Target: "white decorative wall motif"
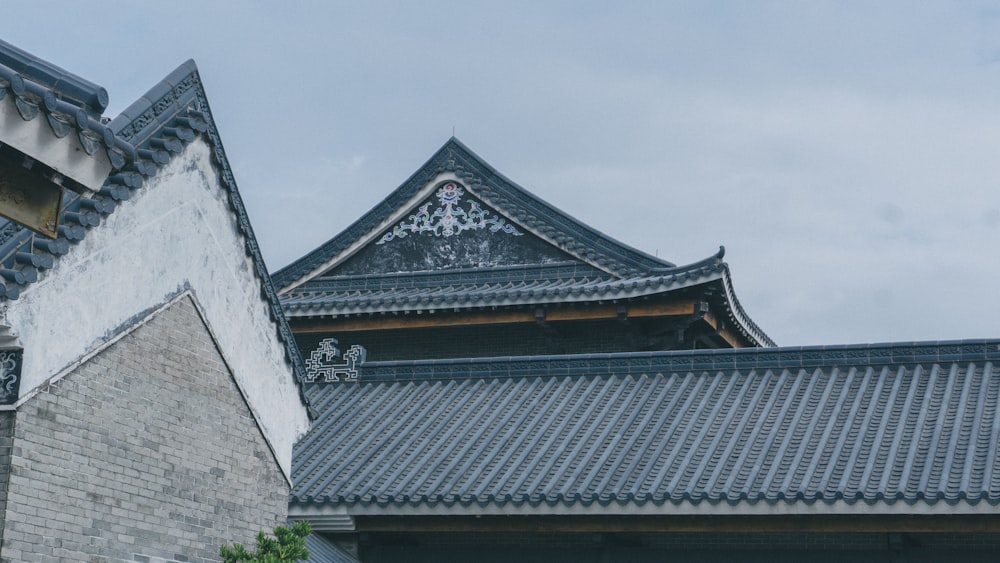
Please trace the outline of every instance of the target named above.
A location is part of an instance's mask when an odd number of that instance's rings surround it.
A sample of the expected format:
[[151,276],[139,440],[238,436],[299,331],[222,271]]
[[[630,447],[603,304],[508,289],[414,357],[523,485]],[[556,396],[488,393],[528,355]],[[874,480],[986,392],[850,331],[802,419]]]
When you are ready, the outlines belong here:
[[24,352],[20,350],[0,351],[0,404],[11,404],[15,403],[18,397],[20,374],[20,356]]
[[314,382],[321,377],[323,382],[358,381],[359,367],[365,363],[367,353],[366,349],[359,345],[352,345],[343,355],[343,362],[338,362],[340,351],[337,346],[338,342],[336,338],[326,338],[320,342],[318,347],[310,355],[306,360],[306,382]]
[[416,214],[410,216],[384,235],[377,243],[381,245],[394,239],[407,237],[409,233],[448,237],[456,235],[468,230],[488,228],[492,233],[501,232],[517,236],[523,234],[505,220],[489,210],[485,210],[475,201],[470,202],[468,211],[460,205],[461,198],[465,193],[462,187],[455,183],[449,182],[439,188],[435,194],[441,206],[432,212],[428,211],[432,203],[426,203],[419,208]]

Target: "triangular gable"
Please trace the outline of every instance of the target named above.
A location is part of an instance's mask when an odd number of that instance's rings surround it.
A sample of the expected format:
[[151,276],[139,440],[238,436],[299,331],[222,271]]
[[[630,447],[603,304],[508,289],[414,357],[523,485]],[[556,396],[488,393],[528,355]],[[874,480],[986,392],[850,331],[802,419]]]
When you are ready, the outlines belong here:
[[384,231],[373,243],[368,244],[333,270],[337,275],[372,274],[470,268],[548,264],[573,260],[572,256],[529,232],[519,228],[506,217],[498,213],[457,181],[447,180],[439,185],[429,197],[403,219]]
[[574,261],[589,265],[617,277],[645,275],[671,268],[673,264],[633,249],[583,224],[526,191],[500,174],[455,138],[451,138],[434,156],[389,196],[343,232],[309,254],[274,274],[273,278],[282,293],[319,276],[334,274],[407,272],[455,268],[513,266]]
[[[85,238],[90,229],[101,224],[103,218],[113,213],[119,202],[129,199],[131,192],[139,189],[188,145],[201,136],[208,143],[237,226],[245,241],[245,251],[252,264],[277,332],[298,382],[302,380],[305,370],[289,326],[281,311],[276,292],[262,257],[217,130],[197,68],[193,60],[188,60],[107,124],[91,114],[107,105],[105,100],[93,107],[84,105],[89,117],[67,122],[78,127],[81,141],[99,133],[106,157],[115,164],[114,173],[102,180],[100,190],[91,194],[66,191],[63,198],[58,234],[54,239],[43,238],[15,222],[0,218],[0,269],[7,273],[0,282],[0,299],[17,299],[28,286],[38,280],[42,271],[52,268],[59,257],[69,252],[72,246]],[[55,133],[61,130],[56,125],[66,120],[68,111],[63,104],[36,105],[33,112],[22,116],[26,122],[44,116]],[[38,66],[54,73],[51,81],[56,84],[84,82],[46,62],[32,58],[24,66],[29,70]],[[0,81],[0,100],[9,96],[26,103],[11,82]],[[26,93],[46,91],[48,86],[33,83],[34,74],[19,80],[27,85]],[[33,57],[0,41],[4,56]],[[60,91],[52,94],[60,99],[66,95]],[[305,405],[305,398],[299,388],[299,395]],[[104,89],[93,86],[105,95]]]

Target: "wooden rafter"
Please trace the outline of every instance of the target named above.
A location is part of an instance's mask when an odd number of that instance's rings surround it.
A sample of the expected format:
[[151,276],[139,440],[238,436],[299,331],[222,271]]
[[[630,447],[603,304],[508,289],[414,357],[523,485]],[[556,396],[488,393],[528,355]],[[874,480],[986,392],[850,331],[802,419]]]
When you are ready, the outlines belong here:
[[292,319],[293,331],[298,333],[339,332],[436,327],[463,326],[520,323],[532,323],[542,319],[549,322],[627,318],[645,318],[690,316],[701,310],[699,300],[682,300],[667,302],[608,304],[568,307],[532,309],[476,311],[465,312],[433,311],[418,313],[371,315],[330,319],[302,320]]

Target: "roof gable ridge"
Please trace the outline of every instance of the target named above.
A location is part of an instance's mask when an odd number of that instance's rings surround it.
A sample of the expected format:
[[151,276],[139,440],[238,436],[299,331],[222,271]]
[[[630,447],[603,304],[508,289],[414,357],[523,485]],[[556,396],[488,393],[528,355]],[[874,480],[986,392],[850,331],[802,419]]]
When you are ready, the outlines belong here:
[[525,229],[554,250],[567,254],[585,263],[619,277],[672,268],[674,264],[645,254],[583,224],[509,180],[453,137],[401,185],[367,213],[339,234],[305,256],[276,272],[273,277],[284,293],[318,276],[344,262],[378,237],[378,233],[396,224],[414,209],[418,209],[440,184],[452,178],[472,195],[516,227]]
[[1000,360],[1000,340],[969,339],[965,340],[860,344],[848,345],[726,349],[528,356],[378,361],[365,363],[359,370],[358,382],[379,382],[410,381],[423,379],[448,380],[563,376],[618,377],[687,372],[730,373],[734,371],[803,370],[865,366],[912,366],[928,363],[988,363]]

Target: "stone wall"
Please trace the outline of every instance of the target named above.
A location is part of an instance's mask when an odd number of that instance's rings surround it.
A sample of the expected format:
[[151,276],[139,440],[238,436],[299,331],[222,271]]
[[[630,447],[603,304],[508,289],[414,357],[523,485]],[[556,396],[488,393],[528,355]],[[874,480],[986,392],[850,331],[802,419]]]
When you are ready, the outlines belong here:
[[0,546],[3,546],[3,538],[4,520],[6,511],[7,495],[10,472],[10,464],[14,429],[16,414],[14,411],[2,411],[0,414]]
[[60,258],[21,294],[20,299],[6,302],[6,322],[18,334],[24,350],[20,391],[22,398],[83,358],[104,347],[112,335],[187,288],[193,290],[221,351],[264,433],[289,477],[293,443],[307,431],[309,423],[306,407],[301,404],[294,373],[255,272],[255,264],[245,250],[250,243],[240,233],[230,203],[230,193],[220,185],[210,146],[199,137],[137,189],[68,253]]
[[189,295],[185,296],[21,405],[17,411],[10,465],[5,534],[0,555],[4,561],[177,561],[196,562],[218,560],[218,545],[233,542],[252,543],[255,533],[283,522],[287,508],[288,486],[271,451]]

